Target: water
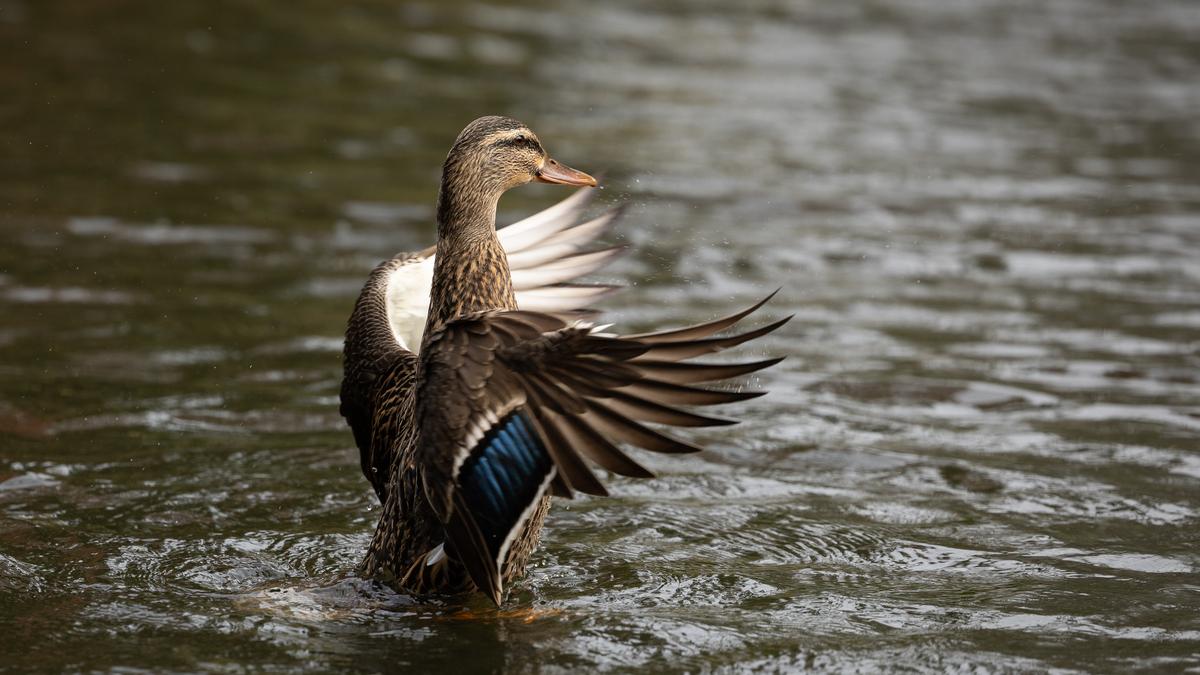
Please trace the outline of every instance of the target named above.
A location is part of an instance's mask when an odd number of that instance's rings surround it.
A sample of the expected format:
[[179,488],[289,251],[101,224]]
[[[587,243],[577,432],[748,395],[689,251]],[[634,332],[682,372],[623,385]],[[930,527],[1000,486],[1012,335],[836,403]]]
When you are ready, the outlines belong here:
[[[0,546],[0,652],[12,670],[393,670],[408,666],[478,670],[950,670],[1180,671],[1200,668],[1200,108],[1200,7],[1190,2],[816,2],[530,3],[175,3],[0,0]],[[437,170],[453,135],[475,115],[505,113],[531,123],[560,160],[607,176],[600,204],[633,204],[618,233],[636,252],[601,276],[631,286],[606,306],[626,331],[713,318],[782,285],[768,316],[798,315],[780,334],[746,351],[791,357],[757,379],[772,395],[734,407],[744,425],[696,434],[711,450],[691,457],[638,456],[662,477],[650,483],[610,478],[615,497],[558,504],[532,571],[504,611],[417,603],[351,579],[377,517],[349,434],[337,413],[340,333],[358,287],[379,258],[429,243]],[[548,186],[523,188],[502,202],[506,222],[566,195]]]

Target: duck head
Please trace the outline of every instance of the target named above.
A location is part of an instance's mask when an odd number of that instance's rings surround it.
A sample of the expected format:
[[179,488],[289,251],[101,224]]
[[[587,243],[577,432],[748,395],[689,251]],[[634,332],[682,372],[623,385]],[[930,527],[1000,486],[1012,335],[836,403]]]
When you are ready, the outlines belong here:
[[520,121],[500,116],[488,116],[474,120],[459,134],[447,157],[443,170],[443,192],[449,189],[457,193],[497,199],[506,190],[534,181],[572,186],[591,187],[598,184],[593,177],[559,162],[549,156],[535,133]]

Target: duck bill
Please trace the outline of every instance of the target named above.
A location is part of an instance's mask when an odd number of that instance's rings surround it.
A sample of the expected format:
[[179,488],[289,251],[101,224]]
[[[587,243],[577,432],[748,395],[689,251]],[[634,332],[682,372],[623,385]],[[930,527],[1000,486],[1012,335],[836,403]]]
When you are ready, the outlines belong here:
[[590,175],[562,164],[553,159],[547,159],[544,165],[536,174],[536,180],[546,183],[585,187],[595,187],[597,183],[596,179]]

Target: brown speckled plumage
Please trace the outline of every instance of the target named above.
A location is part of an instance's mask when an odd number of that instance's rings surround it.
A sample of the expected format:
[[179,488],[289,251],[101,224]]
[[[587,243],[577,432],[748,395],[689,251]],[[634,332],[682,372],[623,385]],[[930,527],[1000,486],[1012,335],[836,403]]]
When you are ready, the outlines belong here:
[[[382,502],[380,519],[360,572],[407,592],[422,594],[480,590],[499,605],[506,588],[523,574],[537,543],[552,495],[570,498],[574,493],[607,494],[588,462],[627,477],[653,476],[616,445],[622,443],[664,453],[694,452],[699,448],[646,426],[644,422],[693,427],[734,423],[674,407],[714,405],[753,398],[761,392],[734,392],[692,386],[757,371],[780,360],[708,366],[686,360],[740,344],[777,329],[787,319],[738,335],[714,338],[762,305],[708,323],[670,331],[622,337],[599,334],[563,315],[519,310],[508,258],[495,229],[496,202],[504,191],[535,179],[571,185],[595,185],[591,177],[549,160],[533,132],[514,120],[493,117],[476,120],[459,135],[444,165],[437,212],[438,235],[427,317],[418,355],[404,349],[388,318],[388,276],[430,252],[402,255],[377,267],[362,291],[347,328],[342,408],[361,451],[362,468]],[[574,256],[522,279],[524,289],[581,274],[611,259],[612,250]],[[614,217],[610,215],[579,227],[581,234],[555,229],[536,235],[558,246],[593,236]],[[590,286],[554,287],[559,298],[595,297]]]
[[[361,462],[384,507],[361,572],[365,577],[382,579],[401,589],[417,593],[461,591],[472,587],[461,564],[449,557],[436,566],[424,566],[424,556],[443,539],[442,526],[424,499],[415,454],[416,433],[415,408],[417,356],[406,352],[397,356],[382,297],[388,274],[408,259],[400,256],[377,267],[363,291],[348,326],[345,357],[347,365],[342,391],[342,410],[358,437],[361,428],[369,438]],[[489,165],[479,146],[492,134],[521,130],[537,138],[521,124],[507,118],[481,118],[466,128],[456,141],[444,164],[437,211],[438,239],[426,337],[457,317],[474,311],[517,308],[506,254],[494,230],[497,201],[505,190],[533,179],[536,168],[528,153],[515,153]],[[506,580],[520,576],[536,543],[550,501],[546,496],[529,521],[509,565]],[[356,438],[363,449],[366,438]]]
[[386,503],[386,488],[391,476],[391,466],[394,445],[404,445],[393,441],[412,429],[413,397],[417,367],[417,356],[411,352],[396,348],[396,341],[388,321],[385,296],[389,274],[416,258],[419,254],[403,253],[376,266],[361,292],[348,322],[344,346],[344,372],[340,395],[340,413],[347,419],[359,448],[362,469],[382,503]]

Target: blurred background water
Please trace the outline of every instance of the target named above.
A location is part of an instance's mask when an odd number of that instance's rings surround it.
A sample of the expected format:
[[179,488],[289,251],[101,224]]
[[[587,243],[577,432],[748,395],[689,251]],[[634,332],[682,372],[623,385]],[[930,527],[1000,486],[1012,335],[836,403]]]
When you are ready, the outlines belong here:
[[[407,667],[556,672],[580,669],[913,671],[1200,670],[1200,4],[1179,0],[750,2],[420,2],[0,0],[0,634],[1,670],[394,670]],[[635,251],[601,277],[631,286],[605,306],[625,331],[711,318],[783,285],[768,314],[798,314],[782,333],[748,352],[791,356],[757,379],[772,395],[736,407],[746,424],[701,435],[710,451],[691,457],[640,456],[661,477],[648,483],[611,478],[616,497],[558,503],[534,567],[509,604],[540,609],[536,617],[422,604],[351,580],[377,516],[349,434],[337,412],[341,330],[364,275],[384,256],[433,242],[432,208],[441,161],[457,130],[479,114],[508,114],[529,123],[563,162],[607,175],[599,206],[632,203],[618,233]],[[566,196],[545,185],[511,192],[500,209],[506,223]]]

